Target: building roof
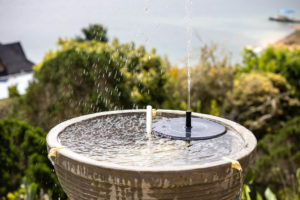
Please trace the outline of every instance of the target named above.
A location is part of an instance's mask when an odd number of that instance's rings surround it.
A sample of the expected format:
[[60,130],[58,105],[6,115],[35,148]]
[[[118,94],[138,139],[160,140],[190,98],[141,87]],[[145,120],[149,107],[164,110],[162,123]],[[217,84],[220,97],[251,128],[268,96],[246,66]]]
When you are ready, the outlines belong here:
[[33,63],[27,59],[25,54],[20,43],[16,42],[17,43],[3,44],[0,43],[0,65],[4,66],[5,69],[1,71],[0,69],[0,76],[4,76],[24,72],[28,72],[32,71],[32,66],[35,64]]

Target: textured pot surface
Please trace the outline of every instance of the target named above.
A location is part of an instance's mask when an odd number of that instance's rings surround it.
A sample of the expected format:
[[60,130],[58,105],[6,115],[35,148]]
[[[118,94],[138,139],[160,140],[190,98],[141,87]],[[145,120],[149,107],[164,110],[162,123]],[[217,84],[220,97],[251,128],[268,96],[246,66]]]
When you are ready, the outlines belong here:
[[[234,122],[218,117],[208,115],[193,113],[193,116],[204,118],[218,122],[236,131],[243,139],[245,143],[245,148],[231,156],[232,159],[239,161],[243,169],[242,176],[238,170],[232,168],[230,161],[224,159],[206,164],[174,167],[139,167],[121,166],[107,162],[97,161],[83,156],[73,152],[66,148],[58,149],[55,157],[51,157],[58,178],[65,192],[71,200],[100,199],[178,199],[231,200],[238,194],[242,179],[246,174],[253,161],[257,141],[252,133],[242,126]],[[58,135],[67,127],[78,122],[106,115],[145,112],[145,110],[126,110],[124,111],[117,111],[105,112],[88,115],[83,116],[69,120],[58,125],[51,130],[47,137],[47,144],[48,150],[62,146],[58,141]],[[184,115],[185,111],[161,110],[156,110],[163,115],[174,114]]]

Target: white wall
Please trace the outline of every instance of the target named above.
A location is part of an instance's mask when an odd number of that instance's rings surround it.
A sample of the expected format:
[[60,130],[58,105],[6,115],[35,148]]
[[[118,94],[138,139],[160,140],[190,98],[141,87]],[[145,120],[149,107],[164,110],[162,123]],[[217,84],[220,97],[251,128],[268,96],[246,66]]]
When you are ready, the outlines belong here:
[[0,99],[8,98],[8,87],[12,86],[13,85],[17,85],[17,88],[20,94],[24,94],[29,83],[32,79],[33,78],[33,74],[31,73],[22,73],[24,74],[12,75],[8,77],[8,80],[4,81],[0,81]]

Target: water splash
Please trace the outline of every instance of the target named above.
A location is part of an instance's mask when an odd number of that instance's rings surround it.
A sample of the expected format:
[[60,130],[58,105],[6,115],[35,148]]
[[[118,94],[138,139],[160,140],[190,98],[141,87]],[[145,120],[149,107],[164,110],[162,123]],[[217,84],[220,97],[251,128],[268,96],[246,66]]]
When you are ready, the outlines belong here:
[[[227,134],[210,140],[200,141],[192,141],[190,146],[183,141],[157,137],[153,136],[150,140],[146,132],[146,113],[140,113],[138,114],[125,114],[104,116],[81,122],[66,128],[59,136],[59,141],[61,145],[72,151],[96,160],[109,162],[125,166],[178,166],[199,164],[212,162],[220,160],[223,156],[230,157],[243,148],[244,144],[243,140],[237,133],[229,129]],[[161,116],[158,116],[152,120],[163,120]]]

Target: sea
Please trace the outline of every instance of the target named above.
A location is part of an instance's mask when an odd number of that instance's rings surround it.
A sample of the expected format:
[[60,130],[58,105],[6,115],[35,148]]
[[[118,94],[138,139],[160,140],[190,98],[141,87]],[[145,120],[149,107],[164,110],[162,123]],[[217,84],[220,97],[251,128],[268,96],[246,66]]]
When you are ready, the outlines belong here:
[[271,16],[277,16],[279,9],[292,9],[296,12],[287,15],[293,18],[300,18],[300,0],[197,0],[50,0],[0,0],[0,43],[4,44],[13,42],[20,41],[29,60],[35,63],[40,63],[47,51],[57,49],[56,41],[60,38],[72,38],[82,35],[81,29],[91,24],[101,24],[107,28],[109,39],[117,38],[123,43],[134,41],[138,45],[144,45],[147,50],[156,49],[158,54],[162,56],[167,56],[172,64],[184,67],[186,63],[186,58],[188,54],[193,65],[199,62],[200,49],[205,45],[215,44],[230,56],[233,63],[242,61],[241,53],[244,47],[262,48],[281,39],[293,31],[294,24],[274,22],[267,19]]

